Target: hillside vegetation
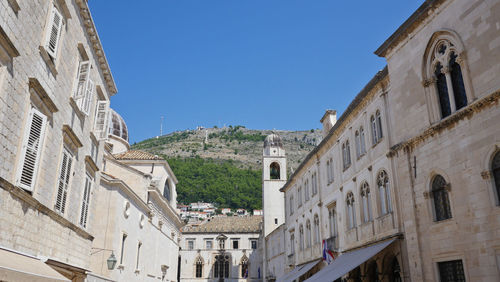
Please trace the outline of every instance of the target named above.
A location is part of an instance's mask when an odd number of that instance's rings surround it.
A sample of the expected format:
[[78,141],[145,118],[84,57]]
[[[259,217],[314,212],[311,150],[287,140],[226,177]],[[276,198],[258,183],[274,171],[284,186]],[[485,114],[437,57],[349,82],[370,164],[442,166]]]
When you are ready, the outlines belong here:
[[176,132],[162,136],[148,139],[133,145],[132,148],[147,151],[154,154],[160,155],[167,159],[180,183],[177,185],[178,201],[182,203],[187,203],[199,201],[213,202],[218,204],[222,207],[256,209],[261,209],[261,169],[263,142],[266,136],[274,132],[282,137],[287,158],[288,173],[297,167],[303,159],[321,140],[321,134],[320,130],[294,131],[251,130],[241,126],[230,126],[223,128],[201,128]]

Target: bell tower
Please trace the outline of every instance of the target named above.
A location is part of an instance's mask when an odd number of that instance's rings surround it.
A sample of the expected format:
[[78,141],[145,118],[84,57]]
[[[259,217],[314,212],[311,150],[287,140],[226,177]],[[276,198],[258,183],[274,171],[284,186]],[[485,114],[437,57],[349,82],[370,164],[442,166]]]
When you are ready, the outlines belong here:
[[263,164],[262,185],[264,225],[263,228],[264,236],[266,236],[279,226],[284,223],[285,218],[284,193],[278,190],[283,187],[287,180],[286,158],[281,137],[274,133],[266,137],[264,144],[262,165]]

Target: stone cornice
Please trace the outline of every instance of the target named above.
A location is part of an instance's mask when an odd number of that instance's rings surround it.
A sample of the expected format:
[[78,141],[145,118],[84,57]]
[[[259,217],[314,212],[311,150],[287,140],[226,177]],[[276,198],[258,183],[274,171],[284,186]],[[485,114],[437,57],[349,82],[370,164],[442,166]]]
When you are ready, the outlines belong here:
[[80,15],[83,21],[84,28],[87,33],[93,49],[95,54],[97,55],[98,67],[100,68],[105,80],[107,88],[111,96],[117,93],[117,89],[107,60],[103,50],[103,48],[96,30],[90,11],[88,7],[87,1],[83,0],[76,0],[76,4],[78,5]]
[[29,85],[30,89],[33,89],[40,99],[45,105],[50,112],[53,113],[58,112],[58,109],[54,102],[50,97],[38,80],[38,79],[31,77],[29,79]]
[[6,51],[9,55],[11,57],[16,57],[20,55],[20,54],[12,42],[7,35],[2,27],[0,25],[0,44]]
[[485,109],[498,104],[498,100],[500,99],[500,90],[499,90],[491,94],[474,102],[466,107],[454,113],[448,117],[442,120],[438,123],[429,127],[419,134],[407,140],[393,146],[387,154],[388,157],[394,157],[400,150],[411,151],[414,147],[437,134],[438,134],[445,130],[452,128],[460,121],[465,119],[469,119],[476,113],[478,113]]
[[6,180],[0,177],[0,188],[1,188],[7,191],[14,197],[22,201],[32,208],[38,211],[42,214],[46,215],[56,222],[63,226],[68,228],[73,231],[81,237],[91,241],[95,238],[89,233],[62,216],[41,203],[31,195],[29,193],[18,187],[17,187]]
[[156,206],[161,208],[161,209],[169,214],[169,218],[173,219],[177,228],[181,228],[184,225],[180,217],[165,199],[159,192],[157,189],[149,189],[148,192],[150,196],[151,197],[148,197],[150,202]]
[[62,130],[64,134],[68,137],[71,142],[76,148],[80,148],[84,146],[83,145],[82,143],[70,126],[66,124],[64,124]]

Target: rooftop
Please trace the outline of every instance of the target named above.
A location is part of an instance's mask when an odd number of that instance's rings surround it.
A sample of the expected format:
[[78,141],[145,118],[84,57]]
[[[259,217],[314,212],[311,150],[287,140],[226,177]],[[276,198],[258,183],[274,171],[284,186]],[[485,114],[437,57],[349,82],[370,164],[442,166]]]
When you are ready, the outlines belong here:
[[236,217],[217,217],[211,218],[196,226],[185,226],[182,230],[183,233],[259,233],[261,230],[262,216],[252,216]]
[[147,152],[136,150],[130,150],[122,153],[116,154],[113,156],[118,160],[161,160],[161,158],[156,155]]

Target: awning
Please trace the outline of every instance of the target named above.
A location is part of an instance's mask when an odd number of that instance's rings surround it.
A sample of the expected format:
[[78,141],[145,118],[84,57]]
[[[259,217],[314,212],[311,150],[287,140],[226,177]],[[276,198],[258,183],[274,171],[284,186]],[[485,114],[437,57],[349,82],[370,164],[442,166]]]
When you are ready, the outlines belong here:
[[363,248],[342,254],[339,256],[330,264],[305,281],[308,282],[315,282],[317,281],[322,282],[329,281],[333,281],[343,276],[377,254],[397,239],[392,239],[387,241]]
[[298,266],[288,273],[280,277],[275,281],[277,282],[288,281],[292,281],[298,278],[306,273],[321,261],[322,260],[316,260],[311,262],[301,265]]
[[37,282],[60,281],[71,281],[66,278],[37,258],[17,253],[0,248],[0,281],[28,281]]

